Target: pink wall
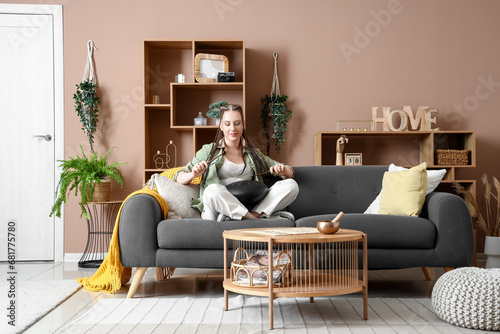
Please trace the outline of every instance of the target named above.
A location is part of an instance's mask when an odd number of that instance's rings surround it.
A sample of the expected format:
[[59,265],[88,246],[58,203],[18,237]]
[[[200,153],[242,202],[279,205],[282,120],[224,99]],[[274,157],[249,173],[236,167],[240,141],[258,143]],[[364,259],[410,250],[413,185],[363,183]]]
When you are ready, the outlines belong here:
[[[66,154],[73,157],[80,144],[89,147],[73,108],[74,85],[81,80],[86,58],[86,41],[92,39],[98,49],[95,55],[102,100],[97,147],[100,152],[117,145],[110,160],[128,162],[121,170],[126,178],[124,188],[113,187],[112,199],[123,199],[131,192],[141,187],[142,175],[143,136],[142,115],[143,92],[142,41],[146,39],[245,39],[247,48],[247,114],[249,132],[258,146],[264,147],[260,134],[260,97],[270,92],[273,69],[272,52],[277,51],[280,56],[279,68],[281,91],[289,96],[289,106],[294,112],[284,149],[277,159],[296,166],[314,164],[314,134],[335,129],[335,122],[340,119],[370,119],[370,106],[389,106],[394,108],[409,104],[415,110],[420,104],[438,108],[438,126],[443,130],[476,130],[478,143],[477,168],[459,173],[458,178],[479,180],[482,173],[499,176],[500,60],[500,2],[493,0],[406,0],[266,1],[260,0],[136,1],[60,0],[64,7],[65,114]],[[86,240],[86,224],[79,216],[76,198],[66,206],[65,253],[83,252]],[[478,194],[482,194],[482,187],[478,185]]]

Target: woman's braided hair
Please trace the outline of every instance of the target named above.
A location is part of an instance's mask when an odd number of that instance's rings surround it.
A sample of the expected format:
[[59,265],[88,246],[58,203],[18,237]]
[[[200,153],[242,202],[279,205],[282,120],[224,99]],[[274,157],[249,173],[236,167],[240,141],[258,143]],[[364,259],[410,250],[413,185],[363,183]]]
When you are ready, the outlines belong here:
[[[253,145],[248,138],[245,127],[244,126],[242,137],[244,141],[241,144],[241,152],[243,157],[243,150],[245,145],[248,150],[256,166],[257,173],[261,173],[266,172],[269,168],[261,156],[257,151]],[[212,147],[206,160],[209,161],[212,159],[220,141],[220,140],[224,138],[224,134],[219,126],[215,138],[212,144]],[[242,121],[244,121],[243,111],[241,105],[231,104],[220,108],[220,118],[222,121],[223,116],[226,111],[235,111],[239,112],[241,117]],[[208,173],[208,167],[204,173],[202,179],[202,185],[205,181]]]

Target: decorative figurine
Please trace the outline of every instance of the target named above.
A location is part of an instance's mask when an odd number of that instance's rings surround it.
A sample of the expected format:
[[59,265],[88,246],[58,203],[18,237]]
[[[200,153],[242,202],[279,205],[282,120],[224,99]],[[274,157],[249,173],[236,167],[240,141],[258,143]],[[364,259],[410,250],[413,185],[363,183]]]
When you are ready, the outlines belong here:
[[336,165],[343,165],[343,154],[344,148],[346,143],[348,143],[348,139],[345,135],[341,135],[339,139],[337,140],[336,151]]

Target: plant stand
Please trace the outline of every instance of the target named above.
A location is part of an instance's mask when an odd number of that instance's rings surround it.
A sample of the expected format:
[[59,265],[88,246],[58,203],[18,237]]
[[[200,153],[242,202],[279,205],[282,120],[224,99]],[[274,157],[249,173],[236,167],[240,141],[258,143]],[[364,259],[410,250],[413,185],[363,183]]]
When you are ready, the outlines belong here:
[[88,234],[86,248],[81,258],[78,263],[78,267],[83,268],[98,268],[101,264],[107,254],[117,215],[123,201],[112,201],[110,202],[90,202],[85,205],[85,208],[89,215],[89,219],[87,219]]

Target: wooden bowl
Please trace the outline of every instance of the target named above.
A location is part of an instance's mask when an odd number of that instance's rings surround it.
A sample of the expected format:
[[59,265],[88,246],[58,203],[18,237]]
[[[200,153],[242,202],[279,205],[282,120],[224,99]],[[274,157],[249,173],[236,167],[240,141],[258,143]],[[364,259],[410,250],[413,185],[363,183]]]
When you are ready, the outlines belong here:
[[333,234],[337,232],[340,228],[340,224],[338,221],[332,222],[334,221],[319,221],[317,224],[317,228],[319,231],[320,232],[324,234]]

